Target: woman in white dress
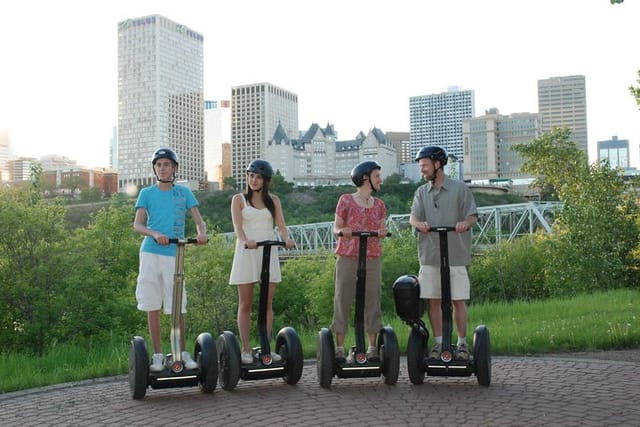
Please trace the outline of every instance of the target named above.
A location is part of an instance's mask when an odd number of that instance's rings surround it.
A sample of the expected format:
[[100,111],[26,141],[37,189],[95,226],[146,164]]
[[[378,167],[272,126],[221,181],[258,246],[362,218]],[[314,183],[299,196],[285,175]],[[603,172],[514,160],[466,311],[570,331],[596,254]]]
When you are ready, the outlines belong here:
[[[238,286],[238,307],[237,316],[238,328],[242,345],[241,360],[243,364],[253,363],[249,337],[251,311],[253,300],[254,286],[260,279],[263,247],[257,249],[257,242],[264,240],[274,240],[274,223],[277,227],[278,233],[288,248],[294,248],[294,242],[289,236],[286,226],[279,197],[269,193],[268,189],[273,173],[271,165],[266,160],[256,159],[247,168],[247,184],[244,193],[235,194],[231,203],[231,213],[236,239],[236,243],[229,283]],[[272,303],[276,283],[281,281],[280,266],[276,247],[271,247],[270,278],[267,308],[267,335],[271,335],[272,322],[273,318]],[[273,361],[280,361],[280,355],[272,353]]]

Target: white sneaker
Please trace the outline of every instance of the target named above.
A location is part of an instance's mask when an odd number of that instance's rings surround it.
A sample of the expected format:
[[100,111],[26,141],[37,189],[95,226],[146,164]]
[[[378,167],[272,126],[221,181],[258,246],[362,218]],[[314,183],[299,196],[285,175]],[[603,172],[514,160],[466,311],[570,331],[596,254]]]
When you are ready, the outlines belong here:
[[198,366],[197,362],[193,360],[191,356],[187,351],[183,351],[182,354],[182,359],[184,363],[184,365],[186,369],[190,370],[198,368]]
[[249,352],[242,352],[241,355],[241,363],[244,364],[252,364],[253,362],[253,356],[251,351]]
[[164,370],[164,355],[161,353],[154,353],[152,359],[152,363],[150,366],[150,371],[155,372],[160,372]]
[[278,353],[272,352],[271,353],[271,357],[273,362],[279,362],[283,359],[282,358]]

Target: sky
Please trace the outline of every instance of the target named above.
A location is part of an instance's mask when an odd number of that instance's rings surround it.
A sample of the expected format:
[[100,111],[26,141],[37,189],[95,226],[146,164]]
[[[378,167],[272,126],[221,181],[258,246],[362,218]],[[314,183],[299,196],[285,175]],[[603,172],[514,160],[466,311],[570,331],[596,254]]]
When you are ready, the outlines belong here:
[[405,0],[256,0],[210,1],[120,0],[100,1],[72,0],[20,0],[0,3],[0,132],[9,129],[13,156],[64,155],[89,168],[109,166],[109,147],[113,127],[117,125],[117,22],[158,13],[204,35],[204,99],[230,99],[231,86],[268,82],[298,94],[299,127],[306,130],[313,123],[334,125],[340,139],[349,139],[376,126],[384,132],[409,132],[409,97],[445,92],[451,86],[474,91],[476,116],[495,106],[503,114],[537,111],[537,80],[557,76],[582,75],[586,77],[589,158],[596,160],[596,142],[616,136],[630,141],[631,165],[639,167],[640,112],[628,89],[637,82],[640,65],[639,0],[626,0],[622,5],[611,5],[609,0],[459,0],[455,1]]

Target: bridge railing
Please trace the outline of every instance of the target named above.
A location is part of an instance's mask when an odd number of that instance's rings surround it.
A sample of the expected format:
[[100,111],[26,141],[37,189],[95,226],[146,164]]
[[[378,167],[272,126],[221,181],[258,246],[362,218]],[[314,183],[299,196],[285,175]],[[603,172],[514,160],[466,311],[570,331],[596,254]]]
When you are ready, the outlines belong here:
[[[562,206],[560,202],[530,202],[526,203],[478,207],[478,221],[473,230],[473,238],[472,243],[478,250],[505,241],[511,241],[518,237],[526,234],[549,233],[555,216]],[[287,250],[279,247],[281,257],[295,257],[305,255],[312,255],[325,251],[330,252],[334,250],[337,239],[333,232],[333,221],[287,226],[289,233],[297,246],[293,249]],[[387,228],[393,234],[397,235],[401,232],[410,228],[409,221],[409,214],[394,214],[387,217]],[[230,245],[235,239],[235,233],[225,233],[224,237]],[[274,228],[274,238],[278,238],[276,230]]]

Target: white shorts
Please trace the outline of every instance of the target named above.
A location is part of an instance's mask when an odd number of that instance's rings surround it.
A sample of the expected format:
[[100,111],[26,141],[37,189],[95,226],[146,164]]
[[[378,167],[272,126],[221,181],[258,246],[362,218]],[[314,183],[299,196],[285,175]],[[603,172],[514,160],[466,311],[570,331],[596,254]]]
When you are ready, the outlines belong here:
[[[419,272],[420,297],[424,299],[441,299],[441,278],[439,266],[425,265],[421,265]],[[452,266],[450,269],[451,299],[456,301],[459,300],[469,300],[470,294],[470,282],[466,266]]]
[[[165,314],[171,314],[172,310],[175,264],[175,257],[171,256],[161,255],[141,251],[139,255],[139,272],[136,289],[137,308],[142,311],[153,311],[160,310],[163,306]],[[182,304],[182,313],[186,313],[186,307],[187,299],[186,286],[183,287]]]

